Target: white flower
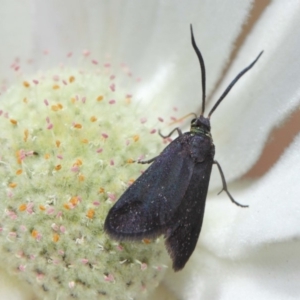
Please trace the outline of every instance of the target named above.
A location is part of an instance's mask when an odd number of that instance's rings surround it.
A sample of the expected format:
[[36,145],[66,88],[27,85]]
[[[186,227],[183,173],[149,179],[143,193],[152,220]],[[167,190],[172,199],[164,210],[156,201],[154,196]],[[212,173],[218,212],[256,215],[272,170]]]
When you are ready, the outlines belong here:
[[[212,176],[202,231],[195,251],[184,269],[176,274],[170,269],[165,279],[166,287],[181,299],[297,299],[299,294],[298,279],[300,275],[299,266],[300,202],[300,187],[298,181],[300,134],[296,136],[292,143],[274,165],[264,175],[247,182],[243,176],[257,161],[274,128],[281,126],[293,112],[298,110],[300,99],[300,38],[299,1],[273,1],[264,8],[245,39],[224,78],[222,73],[234,48],[234,44],[252,10],[252,1],[178,1],[87,1],[76,3],[72,1],[40,1],[28,0],[21,3],[14,1],[2,2],[0,23],[0,36],[2,43],[0,54],[0,76],[12,81],[14,70],[8,67],[17,55],[21,61],[32,58],[31,64],[23,64],[22,72],[51,67],[59,62],[66,64],[68,53],[80,54],[84,48],[90,50],[93,56],[105,58],[108,54],[111,61],[118,63],[125,62],[142,80],[133,93],[154,111],[167,115],[175,105],[181,115],[194,111],[201,106],[200,71],[196,57],[190,44],[189,23],[193,24],[196,39],[206,64],[208,94],[213,96],[210,106],[239,71],[245,67],[264,49],[264,54],[252,70],[236,85],[211,118],[212,133],[216,147],[216,158],[222,166],[232,194],[239,203],[248,204],[249,208],[235,207],[224,193],[215,197],[220,184],[219,174],[214,170]],[[0,289],[0,298],[28,299],[23,292],[17,292],[9,279]],[[221,83],[215,92],[217,82],[221,79]]]

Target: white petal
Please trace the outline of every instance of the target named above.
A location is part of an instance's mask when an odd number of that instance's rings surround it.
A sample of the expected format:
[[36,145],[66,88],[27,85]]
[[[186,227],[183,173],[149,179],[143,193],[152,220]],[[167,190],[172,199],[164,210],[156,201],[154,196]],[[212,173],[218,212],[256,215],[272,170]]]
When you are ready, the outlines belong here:
[[[261,18],[248,38],[239,55],[226,78],[226,85],[237,73],[251,62],[262,49],[266,51],[257,63],[233,89],[212,117],[212,131],[216,145],[216,158],[221,164],[228,180],[235,178],[243,174],[251,167],[258,157],[272,128],[280,125],[289,114],[299,106],[300,100],[300,39],[296,37],[300,36],[300,6],[299,1],[289,1],[288,3],[280,1],[273,1]],[[218,177],[217,182],[221,182]],[[223,90],[224,84],[220,89]]]
[[13,70],[9,68],[15,58],[23,59],[30,57],[32,49],[32,33],[33,27],[32,23],[31,4],[31,0],[17,1],[4,0],[6,1],[1,1],[0,18],[0,39],[1,43],[0,56],[0,80],[4,78],[8,78],[13,75]]
[[300,245],[299,244],[290,244],[278,245],[274,248],[269,247],[256,252],[245,260],[238,260],[232,261],[219,259],[210,253],[205,251],[201,253],[194,254],[194,259],[186,265],[187,271],[176,273],[169,271],[166,282],[170,289],[177,295],[178,299],[193,300],[197,299],[206,300],[229,300],[236,299],[251,300],[256,299],[271,300],[294,300],[299,299],[300,290],[299,285],[300,267],[299,258]]
[[19,281],[15,276],[11,276],[6,273],[5,271],[0,268],[0,299],[19,300],[30,300],[35,299],[34,295],[26,283]]
[[233,43],[240,32],[251,8],[252,0],[235,2],[231,0],[221,1],[204,1],[194,0],[187,3],[171,0],[162,2],[158,0],[150,1],[98,1],[78,2],[67,0],[62,2],[58,0],[46,1],[34,0],[36,34],[35,57],[40,57],[43,50],[47,49],[61,60],[70,50],[77,52],[87,48],[92,51],[92,56],[103,60],[107,54],[111,56],[113,61],[118,63],[125,62],[132,68],[134,76],[144,79],[137,94],[140,99],[146,100],[159,106],[160,111],[171,110],[170,103],[176,101],[181,109],[180,116],[199,108],[201,104],[201,97],[200,70],[197,58],[191,46],[189,24],[193,23],[195,35],[205,58],[208,74],[208,91],[210,91],[217,80],[232,50]]
[[[262,178],[236,194],[236,198],[241,199],[251,207],[244,209],[239,208],[235,209],[225,208],[225,203],[220,207],[219,203],[227,200],[223,199],[209,203],[207,213],[207,229],[209,228],[202,237],[202,240],[209,248],[220,256],[244,256],[258,247],[262,247],[266,244],[278,244],[286,241],[291,242],[296,238],[300,238],[300,203],[299,199],[300,193],[299,175],[300,157],[299,151],[300,147],[300,135],[299,133],[293,143],[280,159],[278,163]],[[222,223],[217,219],[222,215]],[[219,211],[218,216],[212,211]]]

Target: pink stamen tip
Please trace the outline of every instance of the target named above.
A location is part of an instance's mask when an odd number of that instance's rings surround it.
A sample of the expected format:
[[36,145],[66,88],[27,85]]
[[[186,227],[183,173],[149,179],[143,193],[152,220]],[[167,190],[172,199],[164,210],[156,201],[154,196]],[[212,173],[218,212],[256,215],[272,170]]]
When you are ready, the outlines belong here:
[[82,103],[85,103],[86,101],[86,97],[82,97]]
[[67,57],[71,57],[73,54],[74,53],[71,52],[67,53]]
[[47,107],[49,104],[49,103],[47,99],[44,99],[44,103]]
[[37,85],[39,82],[38,80],[34,79],[33,81],[32,79],[33,83]]
[[171,117],[173,116],[170,117],[172,121],[176,121],[178,119],[175,117]]
[[104,149],[100,148],[96,150],[97,153],[101,153],[103,150]]
[[21,265],[20,264],[19,269],[21,272],[25,271],[26,267],[25,265]]
[[53,128],[53,124],[51,122],[47,127],[48,130],[51,130]]
[[111,64],[110,63],[106,63],[105,62],[104,67],[107,68],[111,67]]
[[49,216],[50,215],[54,213],[54,208],[50,207],[52,208],[48,208],[46,212]]
[[84,264],[87,264],[89,262],[88,259],[83,259],[80,261]]
[[25,225],[21,225],[20,228],[20,230],[24,232],[28,230],[27,229]]
[[88,50],[83,50],[83,55],[86,57],[90,55],[90,51]]
[[62,81],[64,85],[68,85],[67,81],[66,80],[62,80]]
[[63,234],[64,233],[66,232],[66,228],[64,226],[60,226],[60,230]]
[[121,245],[117,245],[116,248],[117,250],[122,251],[123,251],[123,247]]
[[110,85],[111,92],[112,90],[114,93],[115,89],[115,84],[114,84]]
[[95,201],[94,200],[93,205],[98,206],[100,205],[100,202],[99,201]]
[[114,280],[114,278],[112,274],[109,274],[107,277],[105,274],[104,279],[105,281],[109,282],[113,282]]
[[60,153],[60,155],[57,155],[58,160],[59,159],[63,159],[63,157]]
[[109,193],[107,193],[110,200],[115,201],[116,199],[116,198],[115,194],[111,193],[107,192]]
[[57,218],[61,218],[63,214],[62,211],[59,211],[56,216]]
[[52,230],[57,231],[58,231],[59,228],[57,224],[53,223],[51,226]]
[[62,256],[66,253],[62,250],[58,250],[58,254]]
[[79,171],[79,167],[77,166],[73,166],[71,169],[72,172],[78,172]]
[[114,164],[114,160],[110,160],[110,165],[113,166]]
[[106,139],[107,137],[108,139],[108,135],[106,133],[102,133],[102,137]]
[[93,64],[98,65],[98,61],[94,59],[92,61]]
[[152,129],[150,132],[150,134],[152,134],[156,133],[156,129]]
[[116,102],[116,100],[112,99],[113,100],[109,100],[109,104],[115,104]]
[[145,118],[141,118],[140,120],[141,124],[143,124],[147,122],[147,118],[143,117]]
[[160,122],[164,122],[164,119],[160,117],[158,117],[158,119]]
[[57,75],[55,75],[52,77],[54,81],[59,81],[59,76]]
[[113,80],[117,77],[115,75],[111,75],[110,78],[110,80]]

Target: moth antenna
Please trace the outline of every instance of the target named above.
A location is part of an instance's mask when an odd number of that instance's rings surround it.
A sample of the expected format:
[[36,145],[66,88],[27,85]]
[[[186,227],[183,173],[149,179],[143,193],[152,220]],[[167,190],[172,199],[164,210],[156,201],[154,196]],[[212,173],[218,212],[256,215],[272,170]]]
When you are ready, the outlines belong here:
[[202,88],[202,110],[201,115],[203,115],[205,110],[206,89],[206,74],[204,61],[201,53],[198,47],[197,46],[194,38],[192,24],[190,24],[191,36],[192,45],[197,55],[200,65],[201,70]]
[[253,67],[263,53],[263,51],[261,51],[255,60],[247,67],[240,72],[229,85],[225,90],[218,100],[217,101],[213,107],[210,111],[208,115],[208,118],[210,118],[210,117],[215,110],[219,105],[221,102],[226,96],[232,88],[243,75]]

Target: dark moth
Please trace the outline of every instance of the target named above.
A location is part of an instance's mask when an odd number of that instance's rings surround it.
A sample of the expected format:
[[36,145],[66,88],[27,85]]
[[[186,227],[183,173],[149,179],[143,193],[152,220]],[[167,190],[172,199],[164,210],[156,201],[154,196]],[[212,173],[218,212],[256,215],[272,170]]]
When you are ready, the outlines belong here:
[[214,159],[215,149],[211,135],[210,116],[235,84],[257,61],[262,53],[246,68],[239,73],[226,89],[209,113],[207,117],[203,116],[205,109],[205,67],[203,58],[195,42],[191,25],[191,36],[192,44],[200,63],[202,78],[202,114],[191,121],[191,128],[189,132],[182,133],[180,129],[176,127],[169,135],[161,137],[170,137],[176,130],[179,136],[165,148],[160,155],[148,161],[139,161],[139,163],[152,163],[148,169],[129,187],[110,210],[105,221],[104,228],[111,238],[121,241],[134,241],[146,238],[155,238],[164,234],[166,247],[173,261],[173,269],[177,271],[183,268],[194,250],[201,230],[207,193],[213,163],[217,166],[221,176],[223,187],[222,191],[225,191],[232,202],[241,207],[247,207],[236,202],[230,194],[220,164]]

